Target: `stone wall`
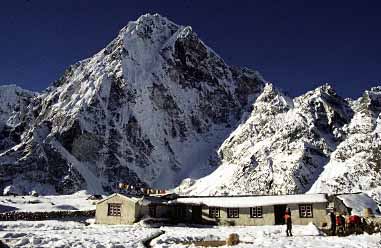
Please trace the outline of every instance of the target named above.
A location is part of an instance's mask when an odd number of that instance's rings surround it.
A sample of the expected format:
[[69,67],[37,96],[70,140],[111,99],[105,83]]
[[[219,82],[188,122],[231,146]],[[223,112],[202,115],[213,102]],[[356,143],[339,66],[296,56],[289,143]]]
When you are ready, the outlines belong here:
[[88,211],[62,211],[40,212],[17,212],[13,211],[13,212],[0,213],[0,221],[15,221],[19,220],[32,221],[37,221],[55,219],[67,218],[80,217],[84,217],[93,218],[95,215],[95,210],[90,210]]

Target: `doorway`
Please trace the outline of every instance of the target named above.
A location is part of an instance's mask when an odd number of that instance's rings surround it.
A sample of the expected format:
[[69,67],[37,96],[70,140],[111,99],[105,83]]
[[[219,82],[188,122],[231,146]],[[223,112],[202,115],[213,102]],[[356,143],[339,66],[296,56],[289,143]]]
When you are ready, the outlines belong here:
[[287,205],[274,205],[274,211],[275,221],[275,225],[281,225],[285,224],[284,216],[285,210],[286,212]]
[[202,221],[202,207],[200,206],[192,206],[192,222],[195,223],[201,223]]

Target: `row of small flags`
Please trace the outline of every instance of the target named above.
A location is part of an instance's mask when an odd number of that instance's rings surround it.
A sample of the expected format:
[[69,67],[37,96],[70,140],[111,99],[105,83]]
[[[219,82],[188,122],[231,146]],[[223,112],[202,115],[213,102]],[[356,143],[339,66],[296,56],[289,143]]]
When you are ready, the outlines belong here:
[[143,188],[139,187],[132,185],[131,185],[124,183],[119,183],[119,189],[122,190],[139,191],[140,191],[146,195],[153,194],[166,194],[167,192],[168,191],[163,189],[159,189]]

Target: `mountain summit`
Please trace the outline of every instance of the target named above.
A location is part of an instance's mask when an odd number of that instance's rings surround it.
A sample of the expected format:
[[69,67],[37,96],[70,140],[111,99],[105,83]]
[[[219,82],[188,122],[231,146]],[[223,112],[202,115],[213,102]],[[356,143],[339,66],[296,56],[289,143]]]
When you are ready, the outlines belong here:
[[229,66],[211,49],[201,41],[191,27],[180,26],[157,14],[145,14],[122,29],[114,40],[94,56],[69,67],[61,78],[44,92],[34,98],[22,115],[19,125],[25,127],[20,135],[20,143],[0,153],[0,189],[11,185],[25,192],[36,189],[43,193],[72,193],[84,188],[95,194],[113,190],[118,182],[161,187],[174,187],[183,179],[188,177],[197,178],[207,175],[219,164],[218,157],[215,151],[235,128],[245,111],[249,111],[253,102],[266,84],[258,72]]

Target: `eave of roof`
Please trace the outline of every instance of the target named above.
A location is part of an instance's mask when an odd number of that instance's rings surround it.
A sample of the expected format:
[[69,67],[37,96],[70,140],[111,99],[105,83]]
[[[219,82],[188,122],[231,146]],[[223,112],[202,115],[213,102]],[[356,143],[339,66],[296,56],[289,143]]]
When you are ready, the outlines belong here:
[[261,196],[213,196],[209,197],[205,196],[191,197],[180,197],[176,199],[168,202],[171,204],[182,204],[199,205],[203,205],[217,207],[244,207],[267,206],[276,205],[299,204],[324,203],[328,202],[326,194],[300,194],[296,195],[283,195]]

